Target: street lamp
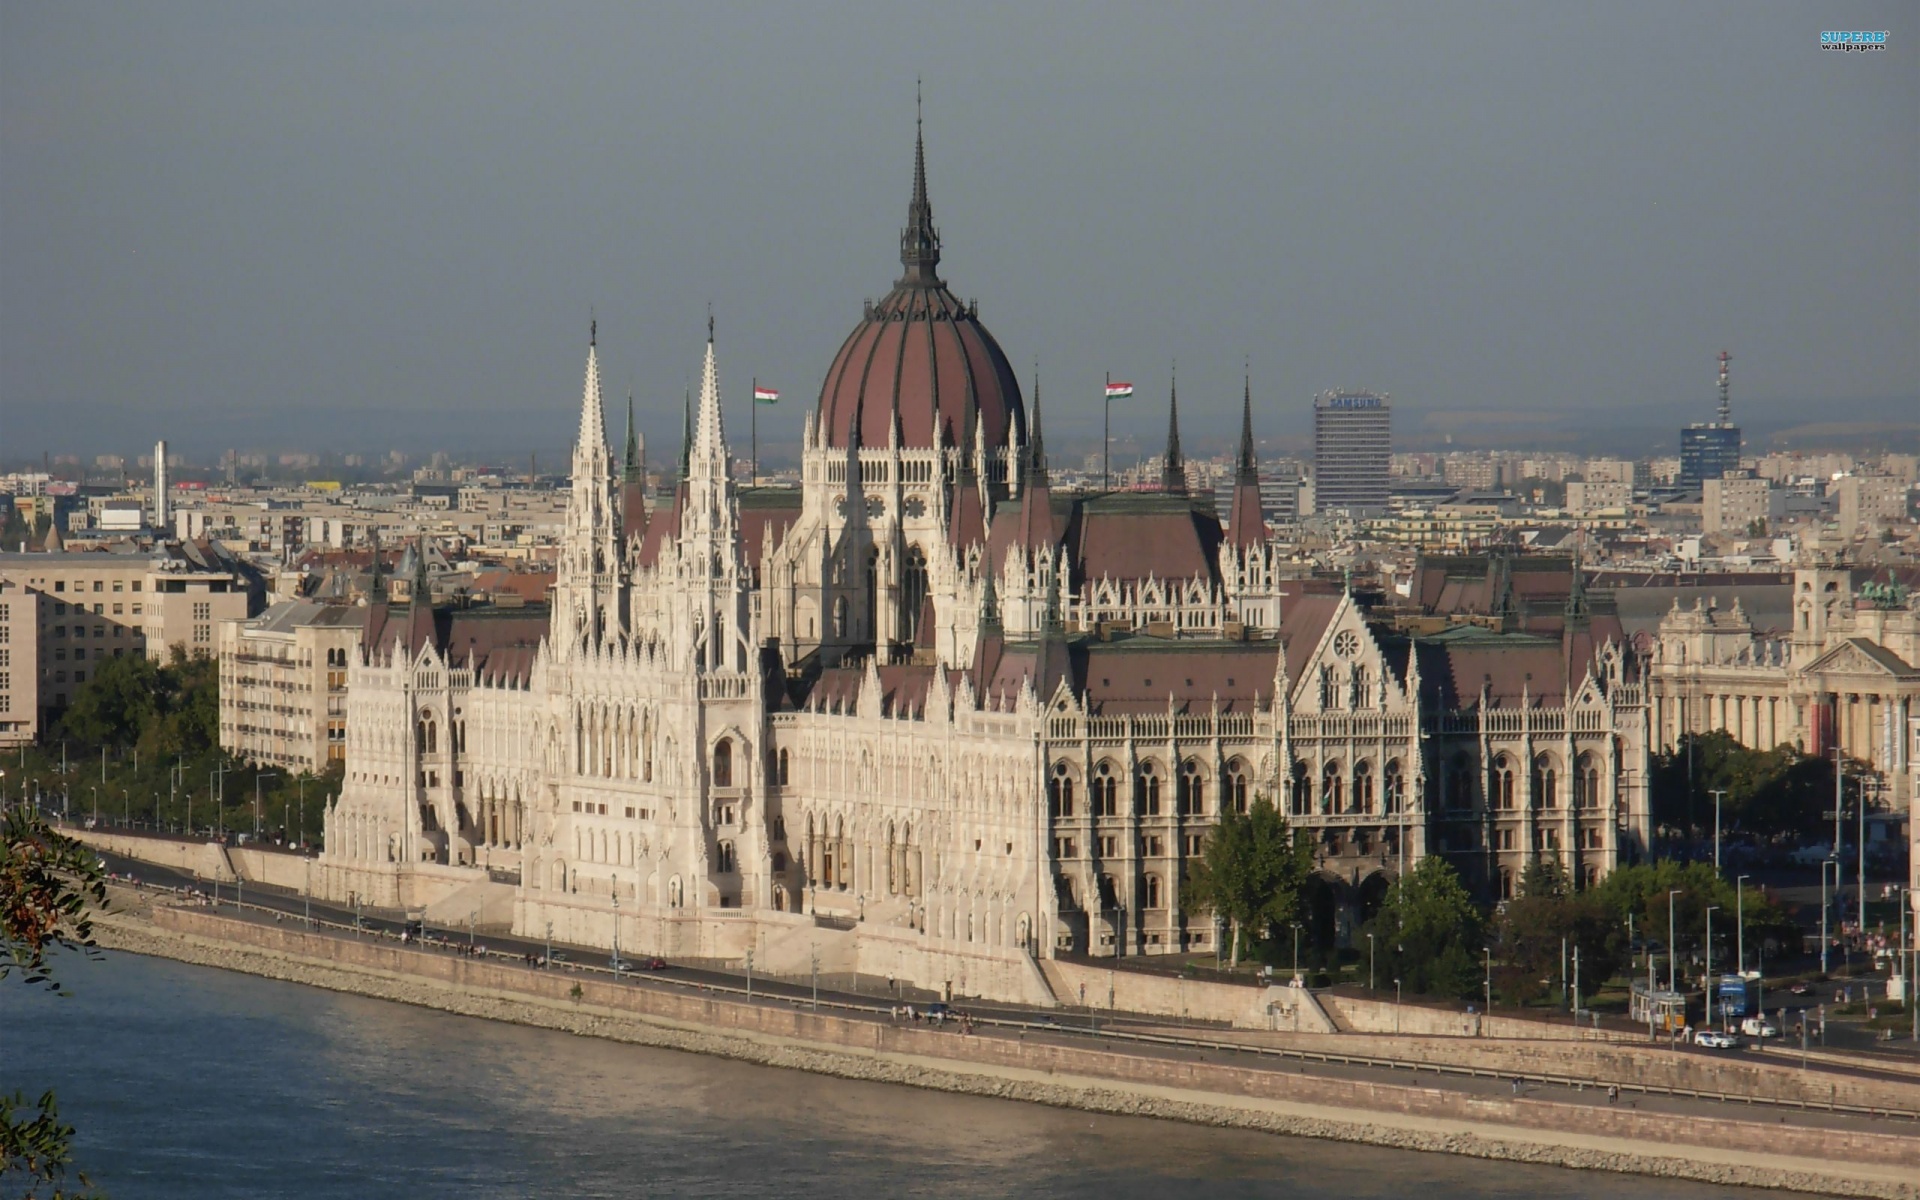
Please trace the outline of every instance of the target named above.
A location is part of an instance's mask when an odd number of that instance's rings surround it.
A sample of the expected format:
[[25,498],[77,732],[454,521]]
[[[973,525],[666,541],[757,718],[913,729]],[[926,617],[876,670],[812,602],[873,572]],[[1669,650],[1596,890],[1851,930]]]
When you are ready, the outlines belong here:
[[1743,884],[1748,875],[1742,874],[1736,879],[1737,899],[1737,947],[1738,965],[1736,973],[1744,976],[1744,899]]
[[1828,885],[1828,872],[1831,867],[1835,882],[1835,889],[1837,893],[1841,865],[1836,857],[1822,860],[1821,869],[1822,903],[1821,908],[1821,972],[1824,977],[1829,969],[1829,944],[1828,926],[1829,912]]
[[260,835],[261,819],[261,782],[266,778],[279,778],[279,772],[257,772],[255,780],[255,787],[254,836],[257,841]]
[[1491,947],[1482,947],[1485,955],[1485,1010],[1489,1015],[1491,1011]]
[[1397,977],[1394,981],[1396,991],[1395,1012],[1395,1031],[1398,1035],[1401,1031],[1401,1022],[1400,1011],[1402,988],[1402,981]]
[[1684,889],[1669,889],[1669,940],[1668,945],[1669,967],[1669,992],[1677,991],[1676,971],[1677,961],[1677,950],[1675,940],[1675,914],[1674,899]]
[[1369,943],[1369,991],[1374,990],[1375,970],[1375,934],[1369,931],[1366,935]]
[[1296,982],[1300,979],[1299,960],[1299,952],[1301,925],[1297,922],[1292,922],[1291,925],[1294,935],[1293,975]]
[[1711,793],[1715,798],[1714,850],[1714,867],[1717,875],[1720,869],[1721,857],[1720,849],[1721,843],[1721,807],[1723,799],[1726,793],[1724,789],[1714,789]]
[[1705,993],[1705,1013],[1707,1026],[1712,1026],[1713,1004],[1713,992],[1714,982],[1711,968],[1712,942],[1712,913],[1718,909],[1718,905],[1710,905],[1705,909],[1706,919],[1706,957],[1703,989]]

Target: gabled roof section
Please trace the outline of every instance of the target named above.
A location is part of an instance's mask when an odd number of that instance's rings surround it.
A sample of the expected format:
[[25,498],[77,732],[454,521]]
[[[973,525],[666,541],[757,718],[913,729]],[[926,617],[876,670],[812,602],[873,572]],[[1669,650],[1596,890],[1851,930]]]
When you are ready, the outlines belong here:
[[1904,679],[1920,678],[1920,670],[1885,648],[1863,638],[1851,638],[1819,655],[1803,672],[1848,673],[1885,676]]
[[1201,577],[1217,582],[1218,568],[1217,554],[1222,535],[1217,517],[1196,507],[1187,497],[1153,493],[1108,493],[1083,500],[1076,526],[1071,530],[1073,565],[1078,580],[1143,580],[1150,577],[1164,581]]

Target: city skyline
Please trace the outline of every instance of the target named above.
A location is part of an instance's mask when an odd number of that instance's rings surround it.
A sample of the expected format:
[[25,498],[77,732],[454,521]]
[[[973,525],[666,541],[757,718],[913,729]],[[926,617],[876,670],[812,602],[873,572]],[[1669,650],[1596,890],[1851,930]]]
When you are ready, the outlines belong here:
[[[1869,424],[1899,424],[1915,376],[1914,216],[1895,203],[1920,177],[1910,128],[1915,78],[1891,57],[1823,55],[1790,10],[1743,9],[1737,28],[1697,10],[1526,15],[1511,25],[1472,9],[1333,22],[1227,10],[1197,33],[1137,13],[1093,29],[1041,12],[1012,58],[978,69],[971,22],[930,12],[872,20],[859,64],[821,46],[846,16],[585,14],[560,28],[499,10],[463,8],[443,22],[357,10],[220,20],[194,9],[160,20],[10,13],[3,140],[10,308],[0,439],[10,457],[149,446],[346,449],[340,433],[380,424],[398,445],[499,455],[534,449],[565,405],[589,311],[601,321],[611,394],[635,386],[648,436],[672,441],[709,299],[720,316],[729,420],[744,423],[750,379],[780,387],[783,403],[762,421],[765,445],[795,440],[839,331],[885,279],[905,190],[914,72],[925,75],[929,174],[953,285],[1001,332],[1024,379],[1038,362],[1061,445],[1098,429],[1097,379],[1109,368],[1139,384],[1114,429],[1147,441],[1164,419],[1165,377],[1178,357],[1194,444],[1228,442],[1245,363],[1266,435],[1305,434],[1312,393],[1340,385],[1394,392],[1404,445],[1532,424],[1546,440],[1576,424],[1668,430],[1712,415],[1711,354],[1730,345],[1742,363],[1735,408],[1754,435],[1816,403]],[[1800,171],[1834,128],[1878,139],[1840,172]],[[1837,226],[1881,249],[1836,255],[1821,234]],[[701,50],[664,62],[671,46],[724,45],[738,71]],[[132,447],[75,444],[100,428],[123,430]],[[823,88],[814,49],[848,74]],[[1327,56],[1319,48],[1361,37],[1366,54]],[[627,46],[651,69],[609,70]],[[912,61],[932,32],[942,61]]]

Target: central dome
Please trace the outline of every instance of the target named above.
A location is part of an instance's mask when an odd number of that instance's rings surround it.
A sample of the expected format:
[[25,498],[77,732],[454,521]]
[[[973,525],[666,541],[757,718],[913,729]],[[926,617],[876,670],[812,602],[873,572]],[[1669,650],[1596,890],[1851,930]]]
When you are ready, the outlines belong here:
[[845,447],[856,438],[867,449],[887,446],[897,413],[902,448],[929,449],[939,443],[972,451],[977,425],[982,425],[989,449],[1006,446],[1010,432],[1024,445],[1025,421],[1019,386],[1005,354],[971,307],[959,301],[937,275],[941,246],[927,197],[923,142],[917,135],[913,195],[900,242],[904,274],[884,300],[869,306],[863,320],[848,336],[827,373],[820,396],[820,435],[825,446]]

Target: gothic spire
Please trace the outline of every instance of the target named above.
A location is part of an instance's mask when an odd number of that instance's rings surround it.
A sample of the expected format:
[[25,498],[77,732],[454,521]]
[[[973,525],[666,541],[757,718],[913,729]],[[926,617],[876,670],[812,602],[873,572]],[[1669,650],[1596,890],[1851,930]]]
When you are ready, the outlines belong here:
[[1169,430],[1163,466],[1162,490],[1169,493],[1184,494],[1187,489],[1178,428],[1177,389],[1177,371],[1176,367],[1170,387]]
[[717,380],[713,316],[709,311],[709,335],[703,363],[701,394],[693,431],[693,453],[704,462],[710,461],[716,464],[720,474],[724,477],[726,455],[721,400]]
[[1256,546],[1265,541],[1266,529],[1260,491],[1251,420],[1250,377],[1249,371],[1243,389],[1243,419],[1234,489],[1229,516],[1228,534],[1235,546],[1243,548]]
[[691,392],[690,388],[684,395],[683,433],[682,448],[680,458],[680,477],[683,482],[688,478],[693,435],[693,426]]
[[1251,417],[1250,370],[1245,377],[1243,388],[1243,419],[1237,465],[1237,482],[1254,481],[1257,485],[1257,470]]
[[430,605],[431,597],[427,560],[428,542],[426,535],[422,532],[416,543],[414,568],[410,584],[410,602],[413,606]]
[[906,225],[901,234],[901,260],[905,270],[901,282],[910,285],[934,286],[939,284],[937,269],[940,259],[940,237],[934,225],[927,190],[919,88],[916,84],[916,143],[913,188]]
[[370,527],[369,532],[371,551],[371,575],[368,588],[369,602],[381,602],[385,594],[381,571],[382,563],[378,531],[377,527]]
[[597,321],[590,321],[590,336],[584,383],[578,446],[581,450],[605,452],[605,425],[599,368],[597,361]]
[[627,399],[626,430],[623,469],[623,483],[632,484],[643,481],[644,470],[640,455],[639,443],[634,414],[634,398],[631,390]]
[[1033,395],[1032,421],[1027,451],[1026,475],[1022,485],[1030,485],[1036,481],[1043,484],[1047,482],[1047,466],[1042,433],[1040,381],[1036,367]]

